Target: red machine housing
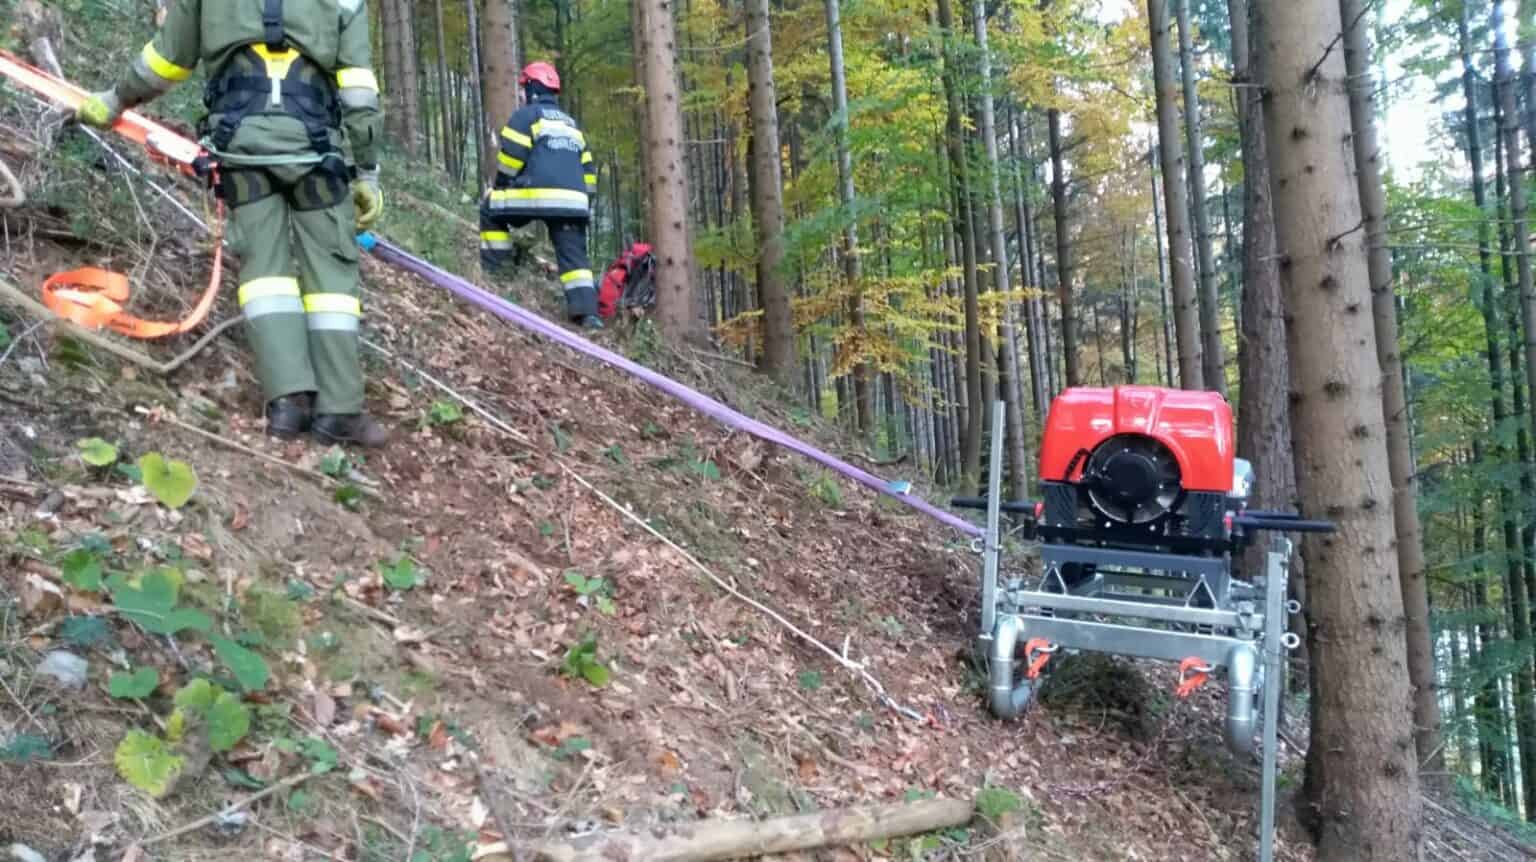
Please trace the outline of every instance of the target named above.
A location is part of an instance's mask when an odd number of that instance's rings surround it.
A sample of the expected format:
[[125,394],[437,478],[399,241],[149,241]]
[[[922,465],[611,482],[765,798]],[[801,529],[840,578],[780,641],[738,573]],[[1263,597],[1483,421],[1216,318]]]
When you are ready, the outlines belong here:
[[1041,446],[1040,477],[1043,481],[1074,482],[1087,464],[1083,452],[1091,453],[1101,444],[1115,435],[1130,434],[1151,437],[1167,447],[1177,460],[1184,490],[1227,493],[1233,488],[1235,445],[1231,407],[1219,393],[1130,385],[1110,388],[1069,388],[1055,398],[1049,412]]

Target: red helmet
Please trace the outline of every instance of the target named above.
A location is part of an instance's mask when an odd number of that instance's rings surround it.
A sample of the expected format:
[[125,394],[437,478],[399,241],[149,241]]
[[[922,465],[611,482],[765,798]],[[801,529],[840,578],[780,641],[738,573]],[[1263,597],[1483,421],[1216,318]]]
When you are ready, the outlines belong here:
[[527,65],[523,70],[519,79],[519,86],[525,86],[531,81],[536,81],[555,92],[559,92],[561,88],[559,76],[555,68],[547,62],[539,61]]

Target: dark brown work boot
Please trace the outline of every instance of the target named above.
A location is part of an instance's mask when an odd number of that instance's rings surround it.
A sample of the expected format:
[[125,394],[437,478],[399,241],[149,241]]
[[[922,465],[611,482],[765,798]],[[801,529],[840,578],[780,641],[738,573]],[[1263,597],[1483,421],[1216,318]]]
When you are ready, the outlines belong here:
[[327,443],[356,444],[371,448],[383,447],[388,441],[389,435],[384,426],[365,413],[355,414],[322,414],[314,418],[311,430],[316,438]]
[[296,393],[275,398],[266,405],[267,432],[272,436],[284,439],[291,439],[311,429],[312,421],[312,401],[309,393]]

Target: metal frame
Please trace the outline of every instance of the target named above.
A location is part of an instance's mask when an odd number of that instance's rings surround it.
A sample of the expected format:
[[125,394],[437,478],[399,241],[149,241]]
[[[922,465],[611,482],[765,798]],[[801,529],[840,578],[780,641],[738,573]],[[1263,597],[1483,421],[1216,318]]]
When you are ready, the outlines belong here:
[[[985,534],[975,547],[982,556],[982,602],[978,652],[987,659],[990,710],[1001,719],[1014,718],[1025,710],[1034,697],[1036,681],[1014,679],[1018,646],[1040,639],[1049,643],[1046,652],[1071,649],[1172,661],[1197,658],[1208,673],[1225,672],[1228,704],[1224,735],[1228,748],[1238,755],[1253,755],[1255,733],[1259,734],[1263,761],[1260,861],[1272,861],[1278,707],[1285,653],[1300,641],[1285,630],[1288,612],[1295,612],[1286,599],[1292,543],[1279,538],[1266,556],[1266,571],[1250,583],[1232,578],[1228,556],[1206,557],[1048,542],[1040,547],[1043,574],[1029,587],[1019,577],[1000,587],[1002,442],[1005,411],[999,401],[993,413]],[[1061,570],[1067,564],[1094,566],[1093,576],[1069,586]]]

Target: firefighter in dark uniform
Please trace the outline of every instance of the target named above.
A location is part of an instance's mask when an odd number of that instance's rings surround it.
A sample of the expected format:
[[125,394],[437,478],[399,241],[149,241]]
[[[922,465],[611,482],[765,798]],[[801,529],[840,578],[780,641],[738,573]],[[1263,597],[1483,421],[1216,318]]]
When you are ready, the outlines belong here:
[[512,115],[500,134],[499,170],[492,188],[486,193],[481,206],[481,259],[488,272],[502,270],[513,257],[513,241],[507,229],[521,227],[536,219],[544,221],[554,246],[569,320],[589,329],[602,329],[594,280],[586,248],[586,235],[597,178],[594,160],[577,123],[559,107],[560,80],[553,65],[537,61],[523,69],[519,81],[525,92],[525,104]]
[[206,0],[170,0],[157,34],[114,88],[88,97],[76,112],[79,121],[107,128],[123,111],[155,98],[190,77],[200,62],[207,72],[206,106],[210,112],[203,142],[221,165],[220,193],[231,208],[231,246],[241,261],[238,297],[264,391],[268,433],[284,438],[310,431],[323,441],[382,446],[387,440],[387,431],[364,412],[364,385],[359,356],[359,253],[354,233],[371,225],[382,212],[376,149],[381,116],[378,87],[371,66],[366,0],[251,0],[235,3]]

